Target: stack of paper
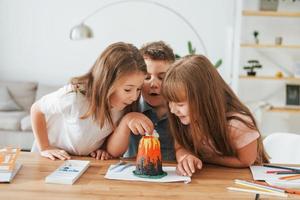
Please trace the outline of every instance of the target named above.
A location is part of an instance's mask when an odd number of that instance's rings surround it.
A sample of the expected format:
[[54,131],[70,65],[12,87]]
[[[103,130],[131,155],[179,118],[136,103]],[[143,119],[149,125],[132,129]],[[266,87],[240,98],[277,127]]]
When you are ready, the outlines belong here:
[[[252,166],[250,167],[253,177],[254,180],[262,180],[273,186],[275,186],[287,188],[300,188],[300,179],[290,180],[282,180],[279,178],[286,176],[288,176],[283,174],[267,173],[267,171],[272,170],[274,170],[274,168],[267,167],[263,166]],[[292,168],[299,169],[300,171],[300,168],[298,167],[294,167]]]
[[73,184],[86,170],[89,167],[90,161],[72,160],[67,160],[58,168],[52,173],[50,175],[46,177],[45,182],[47,183],[66,184]]
[[22,164],[16,163],[16,161],[20,151],[20,149],[14,148],[3,148],[5,149],[0,149],[0,182],[11,182],[11,181],[19,170],[20,170]]

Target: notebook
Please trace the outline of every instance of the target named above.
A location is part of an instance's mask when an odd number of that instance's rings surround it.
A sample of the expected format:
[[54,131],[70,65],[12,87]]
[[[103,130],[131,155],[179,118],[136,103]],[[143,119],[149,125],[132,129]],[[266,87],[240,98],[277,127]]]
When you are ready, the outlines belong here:
[[67,160],[53,172],[45,178],[45,182],[47,183],[64,184],[70,184],[70,185],[74,183],[87,169],[89,167],[90,161],[74,160]]
[[22,165],[23,164],[17,163],[15,163],[14,168],[12,171],[4,170],[0,170],[0,182],[3,182],[8,183],[12,181],[12,180],[20,169],[21,169]]

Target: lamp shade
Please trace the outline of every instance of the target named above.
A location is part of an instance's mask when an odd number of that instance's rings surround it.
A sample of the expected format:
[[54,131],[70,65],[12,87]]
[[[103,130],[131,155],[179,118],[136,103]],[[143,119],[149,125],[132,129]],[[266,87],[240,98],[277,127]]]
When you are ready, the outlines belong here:
[[70,34],[70,39],[73,40],[80,40],[84,39],[91,38],[93,37],[93,33],[90,27],[86,25],[83,23],[80,24],[75,26],[71,29]]

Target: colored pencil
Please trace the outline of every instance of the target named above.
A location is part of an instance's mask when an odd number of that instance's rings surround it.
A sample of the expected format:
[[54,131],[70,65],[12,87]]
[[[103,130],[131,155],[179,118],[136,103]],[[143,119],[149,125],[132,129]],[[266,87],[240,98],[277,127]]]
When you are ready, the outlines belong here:
[[300,172],[300,169],[293,168],[289,167],[280,166],[274,165],[265,164],[262,166],[267,167],[281,169],[289,170],[293,171]]
[[118,167],[126,164],[126,162],[121,160],[120,161],[110,168],[109,170],[112,170]]
[[255,183],[241,180],[236,179],[238,180],[235,180],[235,183],[241,185],[248,187],[249,187],[261,190],[268,192],[272,192],[285,193],[285,190],[274,188],[267,186],[260,185]]
[[278,179],[283,180],[293,180],[300,179],[300,175],[298,174],[299,175],[294,175],[281,177]]
[[245,189],[241,188],[231,187],[227,187],[227,189],[231,191],[244,192],[259,194],[269,195],[273,196],[288,197],[288,195],[284,193],[270,192],[266,192],[258,190]]
[[295,171],[287,170],[282,171],[284,170],[269,170],[265,172],[268,173],[275,173],[288,172],[293,172]]
[[280,175],[289,174],[300,174],[300,172],[295,171],[291,171],[287,172],[288,171],[284,172],[277,172],[276,174]]
[[275,186],[273,186],[265,182],[259,181],[254,181],[254,183],[261,185],[263,185],[275,188],[284,190],[286,193],[300,195],[300,190],[298,190],[286,188]]

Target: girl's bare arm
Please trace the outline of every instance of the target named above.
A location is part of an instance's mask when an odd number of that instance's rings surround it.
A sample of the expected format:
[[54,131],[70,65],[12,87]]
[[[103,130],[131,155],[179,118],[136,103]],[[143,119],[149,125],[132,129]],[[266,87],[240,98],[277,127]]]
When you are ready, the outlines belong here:
[[48,148],[49,148],[49,143],[46,125],[46,122],[44,114],[41,112],[38,106],[39,105],[33,104],[31,108],[31,119],[33,132],[39,148],[42,151]]
[[237,150],[237,156],[219,156],[217,155],[212,157],[204,158],[204,161],[209,163],[222,165],[224,166],[240,168],[244,167],[248,167],[254,163],[256,159],[257,155],[257,140],[254,141],[242,148]]
[[43,113],[41,111],[37,104],[33,104],[31,108],[31,119],[33,132],[42,156],[47,157],[55,161],[55,157],[56,158],[62,159],[60,160],[70,159],[70,156],[63,150],[53,147],[50,146],[48,137],[47,128],[45,117]]

